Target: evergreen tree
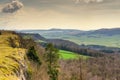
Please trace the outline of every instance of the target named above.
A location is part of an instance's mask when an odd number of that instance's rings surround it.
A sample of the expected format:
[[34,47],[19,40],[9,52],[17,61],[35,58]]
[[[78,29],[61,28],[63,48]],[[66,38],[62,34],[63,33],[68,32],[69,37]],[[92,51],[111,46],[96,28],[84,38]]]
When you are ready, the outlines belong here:
[[51,80],[58,80],[58,76],[59,70],[58,72],[59,65],[58,67],[59,54],[58,55],[59,50],[55,48],[54,47],[52,44],[48,44],[46,48],[46,55],[45,53],[46,60],[48,67],[48,72],[50,79]]

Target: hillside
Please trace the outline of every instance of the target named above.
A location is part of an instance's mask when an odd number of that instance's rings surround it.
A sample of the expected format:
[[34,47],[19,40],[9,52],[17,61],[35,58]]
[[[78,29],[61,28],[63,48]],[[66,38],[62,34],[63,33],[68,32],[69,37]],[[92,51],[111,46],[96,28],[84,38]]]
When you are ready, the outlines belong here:
[[20,33],[20,34],[24,39],[28,39],[31,38],[35,40],[36,41],[41,40],[45,41],[46,39],[39,34],[37,33]]
[[48,30],[38,30],[36,31],[32,30],[20,31],[22,32],[37,33],[41,35],[46,38],[53,39],[61,39],[68,40],[74,42],[78,44],[93,45],[99,45],[111,47],[120,47],[120,28],[115,28],[111,29],[106,29],[92,30],[88,31],[74,30],[70,30],[64,29],[66,30],[62,29],[63,30],[56,29],[52,30],[54,29]]
[[88,31],[81,33],[77,34],[77,36],[84,35],[93,35],[97,34],[107,36],[119,35],[120,33],[120,28],[115,28],[111,29],[102,29],[90,31]]
[[[61,50],[71,51],[72,52],[82,55],[89,56],[93,56],[94,57],[99,56],[105,54],[101,51],[99,51],[92,49],[87,48],[89,47],[79,47],[81,46],[73,42],[68,40],[58,39],[47,39],[38,34],[34,34],[30,33],[32,34],[26,33],[27,34],[21,33],[18,34],[22,35],[23,38],[27,38],[30,39],[30,38],[34,40],[36,42],[41,46],[46,47],[46,46],[48,43],[52,43],[55,47]],[[37,36],[39,37],[36,37]]]
[[[26,39],[22,38],[19,34],[13,31],[0,31],[0,80],[38,80],[39,78],[35,76],[38,75],[42,78],[45,76],[47,77],[44,79],[48,80],[48,75],[46,69],[45,62],[43,65],[42,62],[44,59],[41,59],[43,55],[44,52],[45,54],[44,48],[42,48],[39,44],[39,46],[33,41],[35,40],[30,39]],[[44,74],[35,74],[39,72],[40,71],[35,71],[38,69],[42,69],[44,72]],[[44,68],[39,67],[41,66],[44,66]]]
[[[93,56],[94,54],[94,57],[85,56],[77,54],[74,52],[72,52],[64,50],[60,50],[60,51],[52,45],[52,48],[49,43],[49,45],[48,45],[44,48],[34,42],[34,40],[30,39],[24,39],[17,34],[17,33],[10,31],[0,31],[0,76],[0,80],[50,80],[51,74],[50,76],[48,72],[50,68],[51,71],[50,67],[49,60],[51,63],[51,59],[56,62],[54,64],[50,64],[52,65],[54,69],[52,71],[55,72],[55,75],[60,76],[53,79],[58,80],[81,80],[79,79],[86,80],[119,80],[120,72],[119,73],[120,67],[120,62],[119,64],[120,59],[120,55],[116,53],[114,54],[105,54],[101,56],[98,51],[93,50],[89,49],[85,49],[79,48],[81,49],[75,47],[79,47],[79,45],[72,42],[66,40],[56,39],[49,39],[46,41],[55,42],[54,44],[60,45],[61,44],[66,46],[62,46],[68,48],[71,50],[79,50],[79,53],[83,53],[87,55]],[[103,46],[94,45],[91,45],[91,47],[96,47],[94,48],[98,49]],[[33,35],[32,34],[33,37],[32,38],[35,36]],[[85,45],[82,46],[85,47]]]
[[18,46],[19,46],[18,40],[18,36],[17,35],[10,32],[2,32],[2,34],[0,36],[0,80],[26,80],[25,77],[24,73],[26,72],[26,66],[24,56],[25,58],[25,51],[27,50],[20,48],[14,48],[10,46],[9,38],[10,40],[10,38],[14,39],[14,41],[17,47]]

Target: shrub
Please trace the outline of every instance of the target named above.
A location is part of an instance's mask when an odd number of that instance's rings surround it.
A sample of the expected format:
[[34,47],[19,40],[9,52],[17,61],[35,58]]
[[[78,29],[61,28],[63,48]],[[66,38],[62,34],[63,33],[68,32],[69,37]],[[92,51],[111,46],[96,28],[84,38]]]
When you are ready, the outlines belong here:
[[17,46],[13,38],[9,37],[8,39],[9,45],[10,46],[14,48],[17,47]]
[[0,35],[2,35],[2,32],[0,30]]
[[33,45],[32,48],[31,46],[27,53],[27,55],[28,59],[33,61],[36,62],[41,65],[41,62],[39,56],[38,56],[34,47]]

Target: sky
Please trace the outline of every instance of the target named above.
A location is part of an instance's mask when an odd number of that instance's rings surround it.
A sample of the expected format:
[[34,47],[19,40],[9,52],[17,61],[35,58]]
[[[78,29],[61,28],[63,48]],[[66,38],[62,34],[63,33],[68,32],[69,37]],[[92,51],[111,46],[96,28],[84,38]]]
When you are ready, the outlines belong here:
[[23,29],[48,29],[52,28],[69,29],[90,30],[105,28],[119,28],[120,26],[120,0],[0,0],[0,29],[14,29],[14,30],[18,29],[22,30]]

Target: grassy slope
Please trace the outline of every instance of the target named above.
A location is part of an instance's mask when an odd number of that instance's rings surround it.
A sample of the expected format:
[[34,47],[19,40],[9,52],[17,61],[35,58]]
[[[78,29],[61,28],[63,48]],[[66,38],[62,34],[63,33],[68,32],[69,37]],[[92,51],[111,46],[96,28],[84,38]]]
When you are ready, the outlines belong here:
[[85,56],[77,54],[73,52],[62,50],[60,50],[59,55],[60,53],[60,58],[63,59],[78,59],[79,57],[85,59],[89,58],[87,57],[89,56]]
[[[15,73],[15,72],[19,70],[20,66],[19,62],[17,61],[22,61],[24,59],[25,51],[24,49],[17,48],[13,48],[8,45],[8,40],[7,42],[8,37],[13,37],[14,39],[14,37],[18,38],[18,36],[16,35],[14,35],[10,33],[5,33],[7,34],[0,35],[0,80],[18,80],[18,78]],[[16,42],[17,44],[17,41]]]

